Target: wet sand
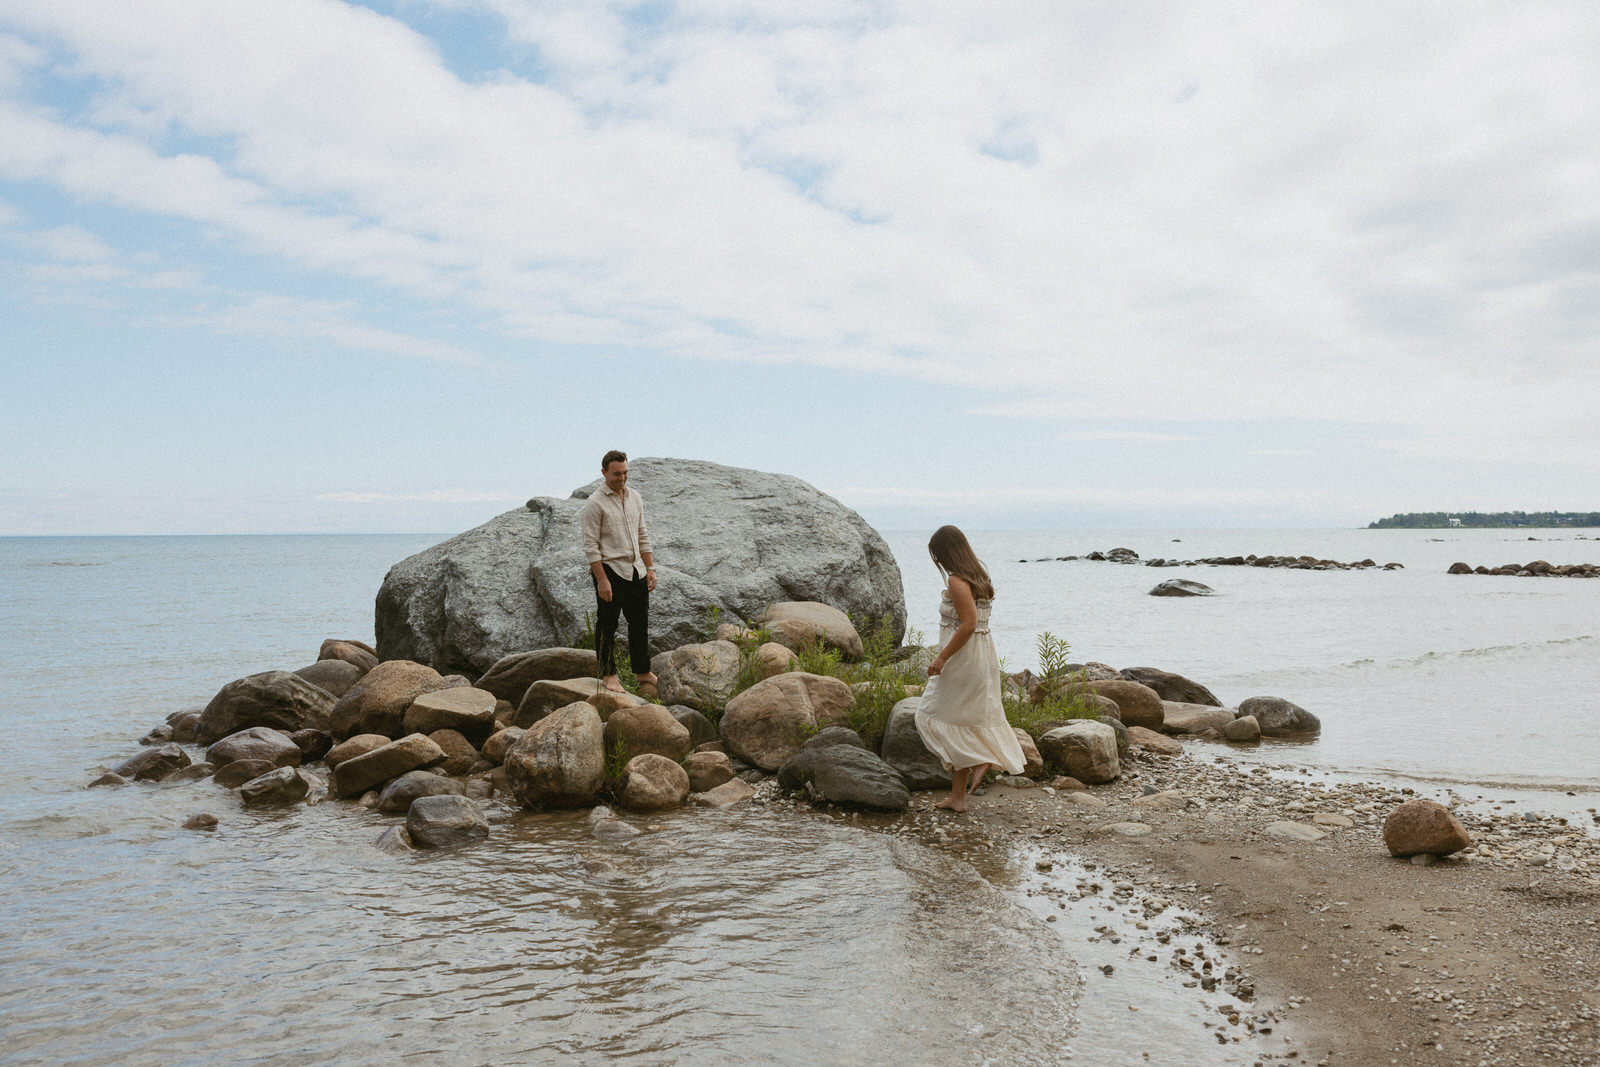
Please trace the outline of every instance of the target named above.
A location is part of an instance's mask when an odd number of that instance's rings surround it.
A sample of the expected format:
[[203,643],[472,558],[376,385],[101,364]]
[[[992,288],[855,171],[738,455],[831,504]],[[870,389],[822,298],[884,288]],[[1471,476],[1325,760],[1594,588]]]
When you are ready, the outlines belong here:
[[[963,816],[930,809],[935,793],[915,794],[912,811],[896,819],[861,819],[881,830],[910,834],[969,858],[991,852],[1024,856],[1043,879],[1027,892],[1058,895],[1070,902],[1094,893],[1109,902],[1105,927],[1085,936],[1084,953],[1098,962],[1109,940],[1139,964],[1169,967],[1203,1001],[1216,1041],[1256,1052],[1256,1063],[1369,1064],[1600,1064],[1600,842],[1592,822],[1526,814],[1516,804],[1456,806],[1475,843],[1469,853],[1423,865],[1391,857],[1382,842],[1382,819],[1411,792],[1389,784],[1328,782],[1306,772],[1275,775],[1213,758],[1218,748],[1193,744],[1175,759],[1135,753],[1119,781],[1078,793],[991,783]],[[1184,908],[1204,936],[1199,942],[1145,921]],[[1137,970],[1122,995],[1139,1011]],[[1325,833],[1313,841],[1276,836],[1308,830]],[[1056,870],[1074,872],[1063,884],[1048,884]],[[1086,965],[1090,986],[1103,977]]]

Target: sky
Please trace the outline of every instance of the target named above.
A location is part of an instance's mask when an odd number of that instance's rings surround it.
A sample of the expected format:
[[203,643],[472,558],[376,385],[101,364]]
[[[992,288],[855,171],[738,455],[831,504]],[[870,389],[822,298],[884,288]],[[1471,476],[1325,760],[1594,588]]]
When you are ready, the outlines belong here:
[[563,495],[596,477],[603,451],[702,459],[800,476],[882,527],[1352,527],[1401,510],[1600,509],[1600,7],[1592,3],[1081,3],[716,0],[139,0],[4,0],[0,29],[0,534],[461,531],[538,495]]

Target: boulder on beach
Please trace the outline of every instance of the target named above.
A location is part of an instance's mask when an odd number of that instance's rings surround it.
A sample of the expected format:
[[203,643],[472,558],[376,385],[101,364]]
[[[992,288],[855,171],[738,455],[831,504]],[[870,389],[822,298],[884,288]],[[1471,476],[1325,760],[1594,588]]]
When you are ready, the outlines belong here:
[[689,774],[678,762],[656,753],[644,753],[627,761],[615,790],[617,804],[626,809],[643,812],[666,810],[680,806],[689,795],[691,783]]
[[819,750],[810,766],[810,784],[818,796],[830,803],[876,811],[901,812],[908,808],[910,794],[905,782],[893,768],[872,752],[849,745],[833,745]]
[[305,799],[310,791],[311,783],[300,771],[297,766],[282,766],[269,771],[238,786],[241,801],[247,806],[293,804]]
[[692,793],[701,793],[713,789],[734,778],[731,762],[726,754],[718,752],[696,752],[685,758],[684,767],[690,778],[690,788]]
[[1091,693],[1112,700],[1118,708],[1116,717],[1126,726],[1138,726],[1159,731],[1162,727],[1165,715],[1162,698],[1148,686],[1119,678],[1115,680],[1093,681],[1069,684],[1063,689],[1064,694]]
[[774,642],[797,651],[809,644],[815,644],[835,649],[848,661],[858,661],[864,652],[862,639],[848,615],[830,604],[811,601],[774,602],[755,622],[770,633]]
[[1159,756],[1171,757],[1181,755],[1183,748],[1182,743],[1166,735],[1140,727],[1129,727],[1128,731],[1131,744],[1135,744],[1147,751]]
[[381,791],[374,809],[383,813],[402,813],[408,811],[415,800],[421,797],[439,795],[460,795],[463,791],[461,783],[427,770],[416,770],[406,772],[388,783]]
[[276,767],[298,766],[304,755],[298,744],[280,731],[265,727],[252,727],[227,736],[214,743],[207,749],[206,758],[214,767],[221,767],[240,759],[261,759]]
[[350,639],[327,639],[321,645],[318,656],[318,661],[335,660],[349,663],[359,669],[363,674],[377,665],[379,660],[375,650],[364,642]]
[[1163,701],[1163,717],[1162,732],[1175,735],[1200,734],[1208,730],[1220,731],[1237,717],[1234,709],[1173,701]]
[[1098,784],[1115,780],[1120,774],[1117,732],[1107,724],[1088,720],[1077,720],[1052,730],[1039,738],[1038,747],[1047,765],[1085,783]]
[[1416,799],[1399,804],[1385,819],[1383,830],[1385,844],[1393,856],[1402,858],[1419,855],[1447,856],[1471,845],[1471,839],[1463,824],[1446,808],[1434,800]]
[[340,739],[359,733],[373,733],[395,738],[402,734],[405,714],[418,696],[448,687],[447,682],[438,672],[423,664],[405,660],[392,660],[378,664],[334,704],[329,715],[329,732]]
[[365,675],[365,670],[347,661],[335,659],[325,659],[292,672],[298,676],[326,691],[336,698],[341,697]]
[[327,729],[336,700],[329,692],[290,672],[276,670],[259,673],[235,680],[222,687],[201,713],[195,739],[202,744],[209,744],[244,729],[259,726],[281,729],[292,732],[302,729]]
[[1024,758],[1024,766],[1020,776],[1028,778],[1035,778],[1042,774],[1044,770],[1042,757],[1033,738],[1024,730],[1013,726],[1013,731],[1023,752]]
[[1124,679],[1142,684],[1154,690],[1163,701],[1171,701],[1221,707],[1221,703],[1208,688],[1181,675],[1152,667],[1123,668],[1119,673]]
[[865,750],[866,746],[858,734],[844,726],[831,726],[820,731],[808,739],[777,770],[777,779],[782,788],[792,790],[802,788],[813,776],[814,763],[819,753],[824,749],[839,745]]
[[575,702],[587,701],[603,689],[602,684],[598,677],[580,677],[568,679],[546,679],[529,684],[512,720],[515,725],[526,728],[546,716],[549,712]]
[[653,753],[675,763],[687,757],[691,750],[690,730],[678,721],[666,707],[646,703],[640,706],[620,709],[611,714],[604,722],[604,738],[608,751],[619,753],[624,762],[644,753]]
[[915,790],[950,788],[952,781],[951,773],[923,742],[915,721],[915,714],[921,703],[920,696],[897,701],[889,715],[880,749],[881,758],[900,774],[909,788]]
[[1259,723],[1261,736],[1283,738],[1309,737],[1320,732],[1320,721],[1315,715],[1285,699],[1274,697],[1264,696],[1250,698],[1240,703],[1237,717],[1252,716]]
[[1215,595],[1215,590],[1203,583],[1184,579],[1169,579],[1158,584],[1150,590],[1148,595],[1162,597],[1195,597]]
[[471,687],[458,687],[423,693],[416,697],[404,714],[401,725],[404,732],[429,734],[441,730],[453,730],[469,738],[481,741],[487,738],[494,723],[496,697],[487,690]]
[[215,783],[225,788],[237,788],[249,781],[275,769],[274,765],[265,760],[252,758],[235,760],[214,771],[213,779]]
[[330,792],[337,797],[358,795],[406,772],[432,766],[444,761],[445,755],[438,745],[423,734],[412,734],[339,763],[334,769],[330,784]]
[[798,659],[797,653],[792,649],[773,641],[768,641],[759,645],[754,653],[756,674],[761,680],[792,670]]
[[603,724],[596,709],[587,703],[575,702],[552,712],[530,726],[506,754],[504,763],[511,792],[522,805],[531,809],[585,807],[593,803],[604,783],[605,771]]
[[818,728],[843,723],[855,696],[848,685],[837,678],[800,672],[790,672],[761,681],[728,702],[719,726],[732,754],[766,771],[774,771],[799,749],[808,734]]
[[[643,458],[631,462],[630,484],[644,499],[661,584],[650,599],[652,654],[699,640],[708,604],[728,618],[753,618],[772,604],[799,600],[826,603],[858,618],[889,618],[896,641],[904,633],[905,617],[900,571],[886,543],[859,515],[797,478],[690,460]],[[480,674],[509,654],[570,644],[583,631],[596,603],[579,531],[579,511],[601,482],[597,479],[565,499],[540,498],[398,563],[388,573],[377,596],[376,625],[381,659],[412,659],[444,670]]]
[[721,708],[733,692],[740,674],[741,656],[738,646],[728,641],[714,641],[687,645],[655,655],[651,662],[651,669],[658,677],[657,689],[658,699],[664,704],[682,705],[705,711]]
[[537,681],[592,677],[598,676],[598,660],[594,650],[562,647],[552,647],[508,654],[495,662],[475,683],[475,687],[489,691],[499,699],[510,701],[514,705],[520,703],[528,687]]
[[390,738],[377,734],[357,734],[333,746],[324,755],[323,759],[330,769],[334,769],[342,762],[365,754],[390,743]]
[[1262,733],[1259,723],[1253,715],[1243,715],[1226,724],[1222,728],[1223,737],[1228,740],[1239,743],[1250,743],[1257,742],[1261,739]]
[[475,802],[465,796],[453,795],[430,795],[417,798],[408,811],[404,829],[412,845],[419,848],[441,848],[450,847],[487,837],[491,830],[484,814]]

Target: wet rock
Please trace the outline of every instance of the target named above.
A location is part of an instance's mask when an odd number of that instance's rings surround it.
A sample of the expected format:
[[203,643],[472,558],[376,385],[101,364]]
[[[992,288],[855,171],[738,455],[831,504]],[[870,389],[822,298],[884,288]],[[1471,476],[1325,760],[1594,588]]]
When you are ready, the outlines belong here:
[[497,765],[503,763],[506,755],[510,749],[523,735],[525,731],[521,728],[515,727],[509,727],[492,735],[484,744],[482,754],[485,759]]
[[382,832],[374,844],[380,851],[395,854],[414,852],[415,846],[409,833],[404,826],[392,826]]
[[507,753],[504,764],[511,792],[523,806],[533,809],[590,806],[604,784],[604,746],[603,725],[596,710],[585,702],[576,702],[551,712],[528,728]]
[[404,714],[403,725],[405,732],[431,734],[437,731],[449,730],[480,742],[486,739],[493,727],[496,697],[488,691],[468,686],[441,690],[422,694],[414,700]]
[[1145,685],[1155,691],[1162,700],[1221,707],[1221,703],[1205,686],[1178,674],[1151,667],[1124,668],[1119,673],[1124,679]]
[[1171,757],[1180,755],[1184,749],[1182,743],[1174,738],[1140,727],[1130,727],[1128,731],[1131,743],[1157,755]]
[[294,765],[275,768],[238,786],[239,794],[245,806],[281,805],[297,803],[309,795],[311,782]]
[[809,644],[818,644],[838,650],[847,661],[857,661],[862,657],[864,649],[860,636],[846,613],[828,604],[812,601],[792,602],[774,603],[763,612],[756,623],[771,634],[774,642],[797,651]]
[[1261,739],[1262,733],[1259,723],[1253,715],[1245,715],[1223,725],[1221,732],[1227,740],[1240,743],[1250,743],[1257,742]]
[[818,728],[843,724],[854,696],[847,684],[836,678],[800,672],[790,672],[761,681],[729,701],[721,721],[722,735],[732,754],[766,771],[775,770],[798,750],[807,733]]
[[87,788],[91,788],[111,786],[119,786],[128,784],[129,779],[113,772],[108,772],[100,776],[89,783]]
[[572,703],[586,701],[602,689],[602,685],[598,676],[581,678],[542,680],[530,684],[517,708],[513,721],[515,725],[525,728],[540,720],[554,710],[568,706]]
[[336,659],[326,659],[292,672],[306,681],[326,691],[335,698],[343,697],[370,668],[363,668],[347,661]]
[[212,744],[207,750],[207,761],[219,768],[241,759],[266,761],[272,767],[298,766],[304,757],[301,749],[284,732],[264,727],[252,727],[227,736]]
[[915,714],[921,703],[920,696],[899,701],[894,706],[888,718],[880,751],[881,758],[899,773],[911,790],[946,789],[951,787],[952,776],[939,759],[924,744],[915,722]]
[[302,753],[302,762],[314,761],[323,757],[331,750],[333,743],[331,735],[321,730],[301,730],[290,734],[290,740],[295,743]]
[[399,813],[408,811],[415,800],[424,796],[447,795],[463,795],[462,783],[426,770],[408,771],[387,784],[381,791],[374,809],[384,813]]
[[797,653],[792,649],[776,642],[768,641],[759,645],[754,654],[758,679],[765,679],[794,669],[798,659]]
[[593,650],[562,647],[553,647],[509,654],[496,661],[475,683],[475,687],[486,690],[514,705],[521,702],[529,686],[538,681],[598,677],[598,657]]
[[294,674],[284,671],[268,671],[238,679],[225,685],[202,711],[196,734],[197,742],[209,744],[250,727],[268,727],[291,732],[302,729],[327,729],[335,701],[330,693]]
[[198,813],[191,816],[181,824],[181,828],[189,830],[215,830],[220,822],[215,815],[210,813]]
[[754,787],[736,778],[709,790],[692,794],[690,800],[694,805],[712,808],[727,808],[746,801],[755,795]]
[[357,734],[337,744],[324,754],[324,760],[331,770],[336,768],[343,762],[368,753],[390,743],[390,738],[380,734]]
[[[795,478],[689,460],[642,458],[631,461],[630,488],[637,488],[645,504],[662,579],[650,602],[652,654],[699,640],[708,603],[730,618],[750,618],[774,602],[799,599],[832,604],[852,616],[876,619],[889,614],[896,639],[903,632],[905,615],[901,575],[887,544],[854,512]],[[565,499],[540,498],[395,565],[385,579],[376,604],[378,647],[384,658],[409,658],[444,668],[483,671],[508,654],[564,644],[583,629],[585,614],[594,612],[595,595],[581,547],[578,515],[599,479]]]
[[1282,698],[1264,696],[1250,698],[1239,703],[1239,717],[1252,716],[1258,721],[1262,735],[1268,737],[1297,737],[1308,736],[1320,732],[1320,721],[1316,716],[1302,708]]
[[329,718],[329,730],[335,737],[344,738],[360,733],[380,734],[392,738],[402,735],[405,714],[420,695],[448,688],[445,679],[430,667],[407,660],[389,660],[374,667],[333,706]]
[[635,811],[657,811],[675,808],[681,805],[690,792],[690,779],[686,770],[674,760],[655,753],[647,753],[632,757],[626,764],[615,791],[617,803],[624,808]]
[[686,645],[676,649],[659,653],[651,659],[651,669],[658,676],[657,698],[664,704],[679,704],[705,711],[721,708],[733,692],[740,673],[741,659],[739,647],[727,641],[712,641],[703,643]]
[[1472,845],[1471,837],[1458,819],[1440,803],[1426,799],[1414,799],[1400,804],[1389,813],[1383,827],[1384,842],[1393,856],[1404,858],[1425,853],[1437,856],[1450,855]]
[[112,773],[131,780],[160,780],[175,771],[190,764],[190,759],[180,746],[173,742],[149,748],[112,768]]
[[454,776],[464,775],[470,772],[479,760],[479,752],[464,735],[457,731],[448,728],[431,732],[428,736],[445,754],[445,760],[436,769],[444,774]]
[[237,788],[249,781],[274,769],[274,765],[264,759],[245,759],[234,761],[214,771],[213,779],[217,784],[225,788]]
[[1050,731],[1039,739],[1039,749],[1047,764],[1065,771],[1069,775],[1091,785],[1115,780],[1120,774],[1116,732],[1104,723],[1079,720]]
[[691,750],[697,749],[703,744],[718,741],[718,734],[716,728],[706,716],[696,709],[681,705],[670,705],[668,709],[675,719],[689,731]]
[[177,783],[199,781],[212,776],[215,772],[215,768],[211,763],[201,761],[174,771],[161,780],[168,783]]
[[1150,590],[1148,595],[1164,597],[1187,597],[1210,596],[1215,595],[1215,590],[1203,583],[1182,579],[1170,579],[1160,583]]
[[909,792],[903,779],[891,766],[869,751],[848,745],[832,745],[817,751],[811,765],[810,785],[821,798],[830,803],[878,811],[895,812],[905,811],[909,805]]
[[178,713],[169,723],[172,729],[172,741],[180,743],[193,743],[197,741],[202,712],[196,710]]
[[604,722],[604,737],[608,752],[616,752],[625,762],[643,753],[654,753],[676,763],[688,756],[691,750],[689,731],[664,707],[652,703],[636,707],[621,709]]
[[[334,769],[329,792],[338,797],[346,797],[362,793],[409,771],[425,768],[442,762],[446,756],[438,745],[424,735],[412,734],[339,763]],[[387,664],[381,664],[374,671],[382,669]]]
[[170,724],[163,723],[154,728],[141,737],[139,743],[143,745],[157,745],[166,743],[174,740],[174,731]]
[[[815,760],[821,750],[837,745],[842,745],[866,750],[865,744],[855,732],[847,727],[837,726],[824,729],[809,739],[778,769],[777,776],[780,786],[787,790],[801,789],[812,777]],[[742,768],[729,762],[737,775]]]
[[491,830],[483,812],[476,803],[467,797],[456,795],[430,795],[421,797],[412,803],[407,815],[405,828],[415,846],[421,848],[438,848],[451,847],[487,837]]
[[724,753],[716,752],[694,752],[684,762],[684,766],[689,776],[691,793],[706,792],[735,778],[730,761]]
[[596,840],[607,843],[618,843],[631,840],[640,836],[642,832],[636,827],[609,814],[608,817],[591,821],[591,834]]
[[1237,717],[1233,709],[1170,701],[1164,701],[1163,706],[1163,717],[1162,732],[1175,735],[1198,734],[1206,730],[1220,730]]

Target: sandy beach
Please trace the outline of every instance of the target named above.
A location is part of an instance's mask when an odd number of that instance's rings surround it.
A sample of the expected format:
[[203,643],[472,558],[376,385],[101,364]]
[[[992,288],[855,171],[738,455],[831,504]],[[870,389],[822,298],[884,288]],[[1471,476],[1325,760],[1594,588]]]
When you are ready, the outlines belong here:
[[[1080,792],[990,784],[962,816],[930,809],[936,793],[919,794],[901,818],[854,818],[883,832],[910,834],[980,865],[984,853],[1021,852],[1040,872],[1076,872],[1029,890],[1075,900],[1091,895],[1105,900],[1106,923],[1089,936],[1097,962],[1107,941],[1119,944],[1133,963],[1174,969],[1213,1014],[1216,1040],[1255,1049],[1259,1064],[1600,1064],[1600,840],[1574,820],[1524,814],[1513,804],[1455,809],[1475,840],[1468,853],[1425,865],[1392,858],[1382,843],[1382,818],[1411,793],[1383,784],[1326,782],[1307,772],[1275,775],[1215,760],[1213,748],[1194,746],[1176,759],[1135,754],[1118,782]],[[1158,929],[1154,919],[1172,909],[1184,909],[1204,937],[1199,943]],[[1129,1011],[1139,1011],[1139,974],[1125,967],[1104,977],[1124,981]],[[1266,828],[1290,822],[1325,836],[1299,841]]]

